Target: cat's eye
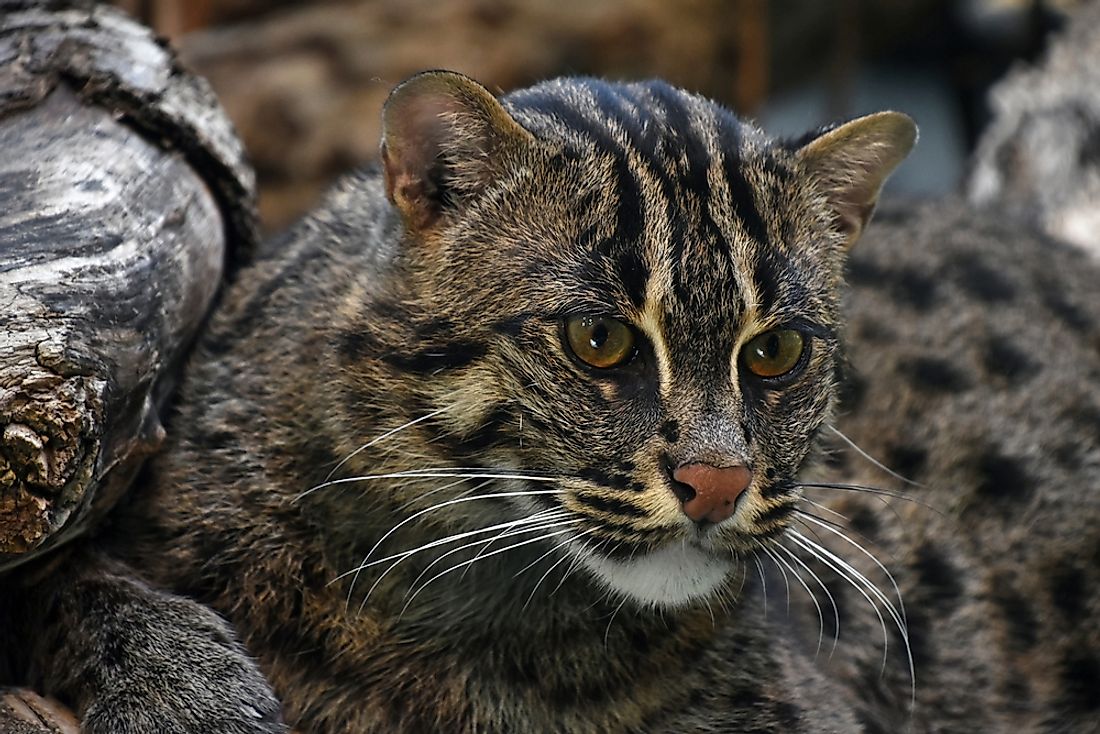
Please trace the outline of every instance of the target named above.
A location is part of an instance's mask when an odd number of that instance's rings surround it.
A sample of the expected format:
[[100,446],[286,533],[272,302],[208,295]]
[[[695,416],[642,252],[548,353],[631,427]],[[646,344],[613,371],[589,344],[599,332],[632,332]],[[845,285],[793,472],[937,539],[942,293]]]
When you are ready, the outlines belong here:
[[793,329],[774,329],[756,336],[743,347],[741,356],[744,366],[756,376],[766,378],[777,378],[791,372],[799,363],[805,348],[805,339],[802,333]]
[[565,336],[569,347],[578,359],[591,366],[603,369],[617,367],[625,364],[631,360],[635,353],[635,340],[633,330],[622,322],[612,318],[595,316],[576,316],[566,319]]

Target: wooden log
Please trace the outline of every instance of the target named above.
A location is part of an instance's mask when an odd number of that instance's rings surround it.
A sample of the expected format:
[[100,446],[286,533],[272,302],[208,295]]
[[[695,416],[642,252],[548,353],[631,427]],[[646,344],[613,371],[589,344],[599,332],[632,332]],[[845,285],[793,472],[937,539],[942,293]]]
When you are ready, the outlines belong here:
[[247,258],[256,237],[253,178],[236,137],[205,83],[181,70],[170,52],[146,30],[111,8],[85,3],[71,4],[0,0],[0,573],[42,555],[86,531],[117,501],[144,460],[163,440],[160,415],[190,343],[213,302],[223,275]]

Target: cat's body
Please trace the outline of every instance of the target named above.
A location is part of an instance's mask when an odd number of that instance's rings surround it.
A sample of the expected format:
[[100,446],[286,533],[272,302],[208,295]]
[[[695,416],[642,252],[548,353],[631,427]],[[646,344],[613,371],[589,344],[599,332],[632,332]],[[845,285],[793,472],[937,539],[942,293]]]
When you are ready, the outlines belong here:
[[[853,360],[865,397],[839,425],[902,472],[924,451],[923,497],[947,516],[918,505],[885,508],[857,493],[845,503],[885,564],[898,570],[917,664],[914,712],[906,649],[884,610],[890,656],[880,680],[882,629],[863,597],[831,585],[840,610],[840,641],[830,659],[831,635],[817,656],[817,614],[792,576],[789,616],[769,552],[802,571],[775,543],[814,563],[785,533],[799,506],[794,481],[819,433],[828,439],[839,364],[839,283],[846,245],[859,236],[883,178],[912,143],[912,129],[899,115],[868,118],[795,145],[776,145],[712,105],[658,84],[622,88],[584,80],[546,85],[511,96],[506,112],[466,81],[428,75],[390,102],[384,173],[351,178],[324,207],[240,277],[202,342],[173,424],[171,446],[98,544],[153,584],[207,603],[230,619],[284,704],[288,721],[306,731],[613,731],[844,732],[861,731],[1090,731],[1090,698],[1072,686],[1095,670],[1097,633],[1094,559],[1069,559],[1075,542],[1044,539],[1062,527],[1086,535],[1095,519],[1100,436],[1082,430],[1073,444],[1023,420],[1051,397],[1089,390],[1072,369],[1098,370],[1096,305],[1086,302],[1092,267],[1023,234],[1008,250],[1017,296],[1004,298],[995,240],[1014,238],[1013,230],[955,211],[923,251],[888,236],[855,266]],[[1038,585],[1049,565],[1070,569],[1072,632],[1012,595],[1000,609],[1032,611],[1025,621],[998,619],[991,578]],[[748,373],[782,363],[779,341],[750,354],[756,336],[798,330],[802,350],[765,380]],[[695,512],[713,487],[681,470],[700,466],[711,475],[752,477],[750,484]],[[934,353],[958,347],[958,334],[990,329],[963,359],[993,376],[970,375]],[[596,368],[620,321],[630,324],[638,348],[610,367]],[[124,676],[141,665],[115,651],[116,685],[152,696],[156,685]],[[900,489],[853,457],[832,476]],[[1062,677],[1009,686],[1030,660]],[[590,315],[616,317],[572,343],[572,329]],[[227,681],[205,671],[189,684],[216,693]],[[1015,338],[1059,347],[1026,358]],[[1028,476],[1030,490],[997,492],[1016,473]],[[65,641],[37,650],[67,667]],[[836,541],[844,559],[876,570],[859,552]],[[38,678],[48,689],[76,685],[46,670]],[[1066,445],[1061,465],[1043,450],[1047,441]],[[1016,398],[1038,367],[1041,390]],[[811,495],[821,502],[850,498],[836,490]],[[1027,647],[1018,636],[1020,624],[1036,630]],[[832,609],[818,592],[827,628]],[[958,536],[981,531],[964,549]]]
[[[835,424],[850,440],[921,487],[888,476],[834,436],[826,441],[830,457],[824,466],[805,473],[804,479],[874,486],[905,495],[902,499],[841,490],[807,490],[806,496],[845,515],[851,523],[812,506],[804,509],[840,526],[891,570],[903,594],[917,678],[915,732],[1100,732],[1100,422],[1100,272],[1085,255],[1029,232],[1008,212],[976,212],[963,206],[936,205],[880,211],[870,233],[856,248],[848,272],[847,351],[853,373]],[[863,597],[819,567],[842,608],[841,639],[828,669],[865,697],[869,732],[905,731],[909,676],[900,639],[891,633],[888,674],[880,681],[882,631]],[[832,549],[892,596],[889,579],[854,547],[813,522],[796,530]],[[802,628],[817,632],[816,611],[802,606]],[[826,620],[827,647],[831,609],[818,589]]]

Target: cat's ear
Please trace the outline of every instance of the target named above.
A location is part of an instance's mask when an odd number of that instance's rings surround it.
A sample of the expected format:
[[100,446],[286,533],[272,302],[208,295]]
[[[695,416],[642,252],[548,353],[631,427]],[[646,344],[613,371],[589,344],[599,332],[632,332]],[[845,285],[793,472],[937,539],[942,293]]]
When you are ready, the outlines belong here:
[[796,154],[806,171],[822,188],[836,214],[837,222],[849,247],[858,240],[873,211],[884,182],[911,150],[917,140],[917,127],[911,118],[899,112],[885,111],[862,117],[831,129],[813,138],[798,149]]
[[417,231],[431,228],[449,208],[457,207],[483,189],[500,170],[512,152],[533,141],[533,136],[518,124],[486,88],[469,78],[455,72],[433,71],[419,74],[402,83],[391,92],[384,106],[381,153],[386,194],[402,214],[407,226]]

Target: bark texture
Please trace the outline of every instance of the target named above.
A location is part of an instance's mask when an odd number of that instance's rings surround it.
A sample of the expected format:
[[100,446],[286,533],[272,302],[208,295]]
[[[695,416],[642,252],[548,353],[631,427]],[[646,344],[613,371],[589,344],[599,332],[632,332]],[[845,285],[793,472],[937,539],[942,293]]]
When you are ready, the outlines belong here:
[[0,273],[0,573],[43,554],[82,533],[111,507],[164,435],[159,415],[189,344],[213,302],[224,273],[248,257],[255,235],[253,180],[236,136],[205,83],[181,71],[172,54],[146,30],[110,7],[0,1]]

